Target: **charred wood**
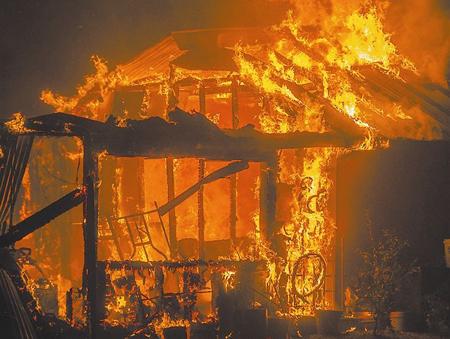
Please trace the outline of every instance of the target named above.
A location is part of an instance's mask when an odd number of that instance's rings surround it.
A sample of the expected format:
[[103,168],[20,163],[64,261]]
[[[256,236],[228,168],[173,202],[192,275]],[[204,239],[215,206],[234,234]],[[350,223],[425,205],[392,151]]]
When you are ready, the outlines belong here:
[[8,233],[0,237],[0,246],[7,246],[11,245],[38,229],[44,226],[58,216],[77,206],[85,200],[85,191],[82,189],[75,189],[75,190],[62,197],[41,210],[12,227]]
[[97,299],[97,267],[98,233],[98,188],[97,184],[98,176],[98,157],[92,146],[92,141],[84,139],[83,166],[83,178],[86,191],[86,198],[83,203],[83,225],[84,249],[83,288],[87,296],[87,332],[89,338],[94,338],[98,337],[99,323],[100,318]]
[[269,161],[261,163],[260,176],[261,180],[260,193],[260,216],[261,230],[268,241],[272,242],[274,234],[276,233],[276,207],[277,179],[278,166],[276,154],[273,154],[272,159]]
[[[169,233],[170,255],[171,258],[176,258],[178,254],[177,227],[176,213],[175,209],[170,209],[168,217],[169,226]],[[168,201],[174,200],[175,196],[175,192],[174,159],[169,156],[166,159],[166,167],[167,189],[167,195]],[[172,89],[169,93],[167,113],[175,108],[178,103],[179,89],[179,85],[172,84]],[[171,64],[170,69],[170,82],[173,83],[174,76],[175,72],[175,66]]]
[[[197,197],[197,208],[198,206],[197,215],[198,243],[198,252],[200,258],[204,259],[204,249],[205,227],[204,204],[204,192],[203,185],[201,185],[198,190]],[[198,115],[199,118],[204,116],[206,112],[206,100],[205,87],[203,83],[200,83],[199,90],[199,101],[200,115]],[[199,159],[198,164],[198,177],[200,182],[204,178],[205,174],[205,169],[206,165],[204,159]],[[184,119],[183,114],[178,117]]]
[[[175,209],[171,208],[168,210],[169,214],[169,234],[170,250],[170,254],[171,258],[176,258],[178,252],[177,245],[177,238],[176,225],[177,227]],[[167,189],[168,195],[167,195],[169,202],[174,200],[175,196],[175,188],[174,167],[173,158],[169,157],[166,160],[166,169],[167,185]],[[159,210],[160,215],[162,210]]]
[[[237,214],[237,176],[238,175],[234,174],[231,176],[230,185],[230,237],[233,242],[236,240]],[[235,75],[232,80],[231,92],[232,110],[232,128],[237,129],[239,124],[238,107],[239,109],[238,90],[238,80]]]
[[28,119],[25,126],[31,130],[30,134],[55,136],[62,135],[78,136],[90,139],[96,152],[106,151],[109,155],[122,156],[142,156],[152,158],[162,158],[170,156],[175,158],[194,157],[215,160],[233,160],[266,161],[276,150],[290,148],[317,147],[349,147],[361,140],[362,136],[340,132],[326,132],[322,133],[308,132],[299,132],[280,134],[267,134],[257,131],[250,125],[235,130],[221,129],[199,113],[190,114],[177,108],[169,113],[169,121],[156,117],[140,120],[126,120],[127,127],[119,127],[114,119],[110,119],[105,123],[63,113],[56,113]]

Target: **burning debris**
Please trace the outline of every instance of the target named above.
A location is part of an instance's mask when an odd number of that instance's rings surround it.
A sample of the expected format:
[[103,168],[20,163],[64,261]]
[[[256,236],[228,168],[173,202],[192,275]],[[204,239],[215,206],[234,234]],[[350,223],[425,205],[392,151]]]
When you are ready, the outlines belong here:
[[[43,262],[39,271],[60,279],[20,278],[25,265],[10,270],[27,285],[41,307],[92,338],[107,333],[120,337],[146,337],[183,338],[189,328],[192,338],[236,337],[245,338],[285,337],[300,322],[320,311],[343,308],[343,292],[335,288],[342,272],[335,246],[342,239],[335,221],[335,172],[338,156],[353,151],[389,147],[390,138],[433,139],[448,135],[448,119],[433,91],[420,85],[420,75],[413,63],[400,54],[383,27],[381,8],[365,6],[330,17],[319,25],[304,25],[301,8],[293,8],[282,23],[267,29],[231,29],[177,32],[127,63],[110,71],[103,59],[92,57],[96,72],[86,78],[73,97],[64,97],[45,89],[40,98],[60,112],[26,119],[19,113],[2,124],[2,193],[10,203],[2,203],[2,230],[0,244],[4,249],[17,243],[32,248],[33,260],[28,253],[27,262]],[[21,221],[14,224],[11,218],[21,182],[23,187],[20,210]],[[37,212],[37,197],[43,188],[55,201]],[[57,231],[41,228],[65,212]],[[59,199],[62,191],[56,187],[73,190]],[[40,313],[33,304],[29,311]],[[50,169],[58,175],[49,178]],[[7,180],[10,172],[17,176]],[[82,203],[82,211],[74,208]]]

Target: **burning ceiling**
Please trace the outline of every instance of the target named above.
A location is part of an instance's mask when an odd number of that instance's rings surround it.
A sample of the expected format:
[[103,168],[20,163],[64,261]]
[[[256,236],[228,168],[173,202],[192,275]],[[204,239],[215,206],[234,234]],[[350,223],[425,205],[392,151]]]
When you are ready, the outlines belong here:
[[[84,202],[85,252],[98,247],[98,253],[85,254],[84,272],[72,267],[61,273],[62,267],[72,260],[82,266],[72,242],[59,234],[57,242],[64,260],[59,262],[45,255],[43,249],[55,250],[48,233],[34,234],[23,240],[42,260],[54,281],[88,290],[88,313],[94,320],[147,326],[151,322],[161,328],[191,320],[204,321],[211,315],[217,316],[211,306],[220,307],[212,296],[201,297],[201,290],[216,293],[234,289],[250,296],[245,307],[257,303],[270,309],[273,314],[293,317],[339,306],[339,292],[335,288],[337,258],[334,247],[340,237],[334,216],[334,171],[339,154],[356,150],[388,147],[390,138],[431,139],[448,137],[450,124],[448,115],[449,99],[446,90],[436,85],[427,85],[419,67],[401,53],[383,27],[385,4],[361,5],[353,0],[347,4],[319,1],[317,7],[299,2],[288,12],[284,21],[270,28],[222,29],[176,32],[127,63],[109,71],[106,61],[93,56],[95,73],[88,76],[72,97],[64,97],[45,89],[40,98],[60,113],[26,119],[19,115],[4,124],[10,133],[76,137],[76,143],[64,139],[53,146],[47,141],[35,142],[29,168],[24,172],[21,220],[28,216],[40,187],[51,187],[55,181],[36,169],[43,166],[74,177],[75,181],[61,186],[77,188],[82,166],[85,189],[71,193],[98,201]],[[70,320],[74,323],[84,317],[74,315],[75,292],[72,288]],[[169,305],[184,306],[184,317],[177,319]],[[79,211],[64,220],[72,225],[81,216]],[[102,286],[99,297],[90,288],[97,282]],[[100,267],[101,272],[93,279],[92,267]],[[256,291],[244,293],[246,282]],[[60,299],[65,297],[65,290],[59,290]],[[102,298],[103,308],[95,305]]]

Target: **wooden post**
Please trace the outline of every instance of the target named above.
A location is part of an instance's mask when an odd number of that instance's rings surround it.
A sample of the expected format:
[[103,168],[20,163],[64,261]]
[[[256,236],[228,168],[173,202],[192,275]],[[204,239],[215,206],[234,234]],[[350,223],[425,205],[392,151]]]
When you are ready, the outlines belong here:
[[277,163],[277,155],[273,154],[272,158],[261,164],[260,179],[260,225],[262,233],[267,240],[271,241],[276,232],[276,188],[278,164]]
[[[199,248],[198,252],[199,254],[199,258],[204,259],[204,236],[205,230],[204,207],[204,190],[203,185],[199,190],[197,195],[198,199],[198,244]],[[199,89],[199,106],[201,115],[206,113],[206,98],[204,84],[200,82]],[[199,181],[204,178],[205,172],[205,159],[200,159],[198,163],[198,177]]]
[[[177,232],[177,227],[176,212],[174,207],[168,212],[169,224],[170,258],[175,259],[178,253]],[[175,197],[174,161],[173,157],[166,157],[166,171],[167,183],[168,201],[172,201]],[[174,108],[175,108],[178,101],[179,90],[179,86],[172,86],[172,91],[169,92],[167,109],[167,113]],[[175,70],[173,65],[171,65],[170,70],[170,78],[172,81],[174,74],[173,76]]]
[[[230,238],[234,244],[236,238],[237,214],[237,174],[232,174],[230,182]],[[232,122],[232,128],[237,130],[239,121],[238,118],[238,81],[235,75],[232,80],[231,91],[231,100]]]
[[[177,255],[178,244],[177,246],[177,224],[176,219],[175,208],[173,208],[168,212],[169,218],[169,230],[170,252],[170,256],[173,260]],[[168,201],[172,201],[175,197],[174,169],[173,158],[169,157],[166,160],[166,173],[167,179],[168,197]]]
[[98,155],[93,149],[90,140],[84,140],[83,177],[83,181],[86,191],[86,195],[83,205],[83,221],[84,243],[84,260],[83,287],[87,297],[87,329],[89,338],[94,338],[98,337],[98,322],[99,318],[97,306],[97,255],[98,221],[98,189],[97,185],[98,177]]

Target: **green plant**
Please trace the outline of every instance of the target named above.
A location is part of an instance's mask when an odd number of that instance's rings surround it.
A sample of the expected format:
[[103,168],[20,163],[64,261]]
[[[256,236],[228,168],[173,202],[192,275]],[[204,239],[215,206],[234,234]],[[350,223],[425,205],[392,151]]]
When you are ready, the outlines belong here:
[[412,273],[416,271],[416,267],[415,262],[409,259],[404,253],[408,246],[406,241],[392,231],[386,229],[382,230],[379,237],[375,239],[369,226],[370,234],[370,243],[366,250],[359,250],[364,264],[360,268],[355,288],[355,292],[358,297],[358,304],[365,306],[373,313],[375,322],[374,332],[375,336],[379,330],[383,330],[390,326],[389,314],[393,309],[395,297],[399,291],[405,279]]

